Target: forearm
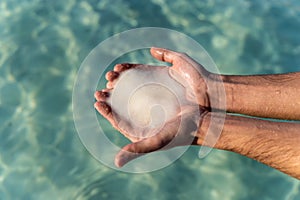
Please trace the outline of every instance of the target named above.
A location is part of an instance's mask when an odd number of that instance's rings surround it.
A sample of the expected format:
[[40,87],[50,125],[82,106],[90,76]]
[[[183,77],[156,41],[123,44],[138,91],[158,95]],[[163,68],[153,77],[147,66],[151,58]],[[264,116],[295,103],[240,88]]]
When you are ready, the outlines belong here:
[[226,96],[226,111],[229,112],[261,117],[283,119],[300,120],[300,73],[291,73],[287,74],[264,75],[244,76],[237,76],[225,75],[221,78],[224,85]]
[[[270,166],[299,179],[300,179],[300,124],[292,123],[274,122],[256,119],[227,115],[221,135],[216,144],[215,148],[232,151],[259,161]],[[205,133],[205,132],[209,124],[210,115],[206,115],[203,120],[200,133]],[[198,144],[203,144],[203,140],[199,136]]]

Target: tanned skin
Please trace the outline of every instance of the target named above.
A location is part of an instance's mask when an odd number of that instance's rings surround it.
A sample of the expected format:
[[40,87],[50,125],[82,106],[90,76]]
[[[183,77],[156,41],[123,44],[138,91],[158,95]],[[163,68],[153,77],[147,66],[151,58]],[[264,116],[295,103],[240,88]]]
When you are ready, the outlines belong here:
[[[106,89],[95,92],[95,97],[97,101],[95,107],[99,113],[103,115],[111,124],[132,142],[124,147],[117,155],[115,159],[115,163],[119,168],[131,160],[144,154],[163,149],[165,145],[176,138],[180,138],[180,142],[174,144],[179,145],[190,145],[185,141],[191,141],[191,136],[194,145],[210,145],[205,143],[205,137],[211,122],[213,127],[219,125],[211,121],[211,115],[218,117],[220,109],[227,112],[224,125],[220,136],[216,143],[212,147],[237,153],[259,161],[298,179],[300,179],[300,124],[296,122],[300,119],[300,73],[279,74],[271,75],[259,75],[243,76],[221,75],[214,74],[209,72],[186,54],[160,48],[151,48],[151,53],[153,57],[161,61],[168,62],[172,64],[169,70],[178,74],[191,86],[185,90],[191,90],[195,95],[194,103],[198,104],[201,109],[201,118],[196,135],[186,134],[177,134],[179,118],[188,117],[196,111],[188,107],[184,114],[180,113],[167,123],[160,133],[148,138],[134,138],[128,131],[130,128],[123,130],[118,127],[119,121],[112,116],[116,113],[111,108],[106,101],[118,80],[119,75],[124,71],[137,67],[141,69],[148,66],[137,64],[119,64],[115,66],[114,70],[107,73],[106,78],[108,81]],[[282,122],[232,115],[232,113],[247,115],[257,117],[288,120],[295,120],[292,122]],[[218,96],[218,88],[224,88],[226,100]]]

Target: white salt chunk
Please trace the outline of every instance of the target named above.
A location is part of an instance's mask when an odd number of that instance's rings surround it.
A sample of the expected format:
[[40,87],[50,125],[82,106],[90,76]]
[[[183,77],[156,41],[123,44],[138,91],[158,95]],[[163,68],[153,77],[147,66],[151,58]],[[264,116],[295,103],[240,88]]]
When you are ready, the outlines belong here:
[[186,104],[185,89],[181,84],[172,78],[169,74],[169,69],[165,67],[148,67],[143,69],[138,68],[130,69],[121,74],[116,83],[108,101],[110,105],[119,118],[126,121],[134,129],[137,134],[162,127],[165,123],[180,113],[180,109],[182,105]]

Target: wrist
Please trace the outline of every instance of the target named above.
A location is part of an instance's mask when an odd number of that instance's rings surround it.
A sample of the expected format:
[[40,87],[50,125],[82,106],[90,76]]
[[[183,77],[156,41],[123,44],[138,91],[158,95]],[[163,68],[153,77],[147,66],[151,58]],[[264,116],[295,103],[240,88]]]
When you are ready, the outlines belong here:
[[223,133],[223,129],[225,125],[224,120],[225,114],[220,112],[213,112],[203,111],[201,115],[201,117],[199,125],[196,136],[196,145],[212,147],[212,148],[221,149],[225,149],[226,145],[225,144],[221,138]]
[[[261,86],[254,81],[250,80],[247,76],[227,75],[218,75],[215,79],[215,85],[213,90],[211,93],[218,99],[219,107],[216,108],[232,113],[248,114],[249,110],[251,110],[253,105],[255,93],[256,92],[261,90]],[[223,96],[217,91],[224,91]],[[215,94],[219,94],[219,95],[215,95]]]
[[[244,118],[237,116],[229,115],[225,115],[225,122],[224,119],[224,113],[218,112],[207,112],[202,114],[201,121],[200,120],[198,131],[196,136],[197,140],[197,145],[207,146],[218,149],[231,151],[235,152],[239,152],[239,148],[248,142],[250,138],[253,136],[252,132],[255,128],[254,122],[249,122],[250,119],[245,120]],[[221,129],[221,133],[217,132]],[[210,134],[208,138],[208,134]]]
[[226,111],[227,109],[227,104],[231,102],[227,102],[232,98],[228,98],[227,95],[232,95],[230,94],[231,93],[227,94],[226,87],[227,86],[228,88],[228,83],[226,83],[223,81],[227,78],[223,75],[215,74],[214,73],[210,73],[207,78],[206,80],[207,90],[207,94],[209,101],[209,106],[211,110],[221,110]]

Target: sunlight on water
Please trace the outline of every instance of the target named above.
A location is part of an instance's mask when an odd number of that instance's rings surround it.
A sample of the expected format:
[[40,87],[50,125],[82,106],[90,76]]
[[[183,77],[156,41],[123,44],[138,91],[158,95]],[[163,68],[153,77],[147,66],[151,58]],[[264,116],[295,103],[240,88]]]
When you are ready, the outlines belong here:
[[[291,72],[300,70],[300,4],[298,0],[276,1],[258,1],[213,0],[197,1],[163,0],[141,1],[137,0],[127,1],[91,0],[87,1],[71,0],[60,1],[32,0],[2,0],[0,4],[0,159],[0,199],[151,199],[300,199],[300,186],[298,181],[252,160],[227,152],[215,151],[202,161],[197,158],[198,148],[193,147],[180,159],[165,169],[146,174],[135,175],[116,172],[95,161],[80,142],[73,124],[71,105],[71,96],[77,70],[85,57],[99,42],[116,33],[137,27],[153,26],[169,28],[182,32],[192,37],[205,47],[213,58],[222,73],[245,74]],[[114,132],[108,124],[104,121],[106,134],[113,133],[112,139],[124,143],[128,142]],[[132,62],[144,56],[145,62],[153,62],[146,54],[131,54],[126,60]]]

